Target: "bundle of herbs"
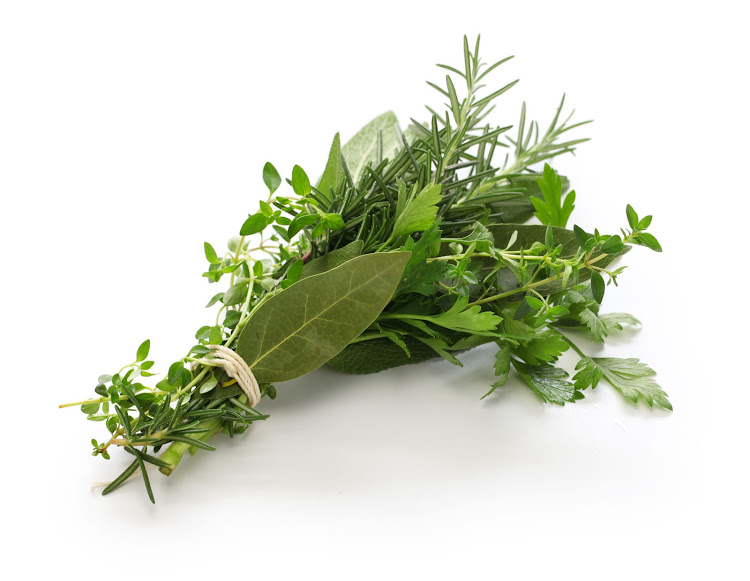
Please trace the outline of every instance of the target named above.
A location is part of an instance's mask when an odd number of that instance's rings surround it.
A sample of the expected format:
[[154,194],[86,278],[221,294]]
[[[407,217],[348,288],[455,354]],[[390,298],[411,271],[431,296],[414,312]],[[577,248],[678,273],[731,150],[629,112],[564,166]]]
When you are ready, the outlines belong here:
[[[638,321],[632,314],[599,312],[607,284],[615,284],[624,267],[611,266],[635,244],[661,252],[659,242],[648,231],[652,216],[640,217],[630,205],[626,210],[627,225],[619,233],[607,234],[577,226],[566,229],[576,200],[566,178],[557,174],[546,162],[574,150],[586,138],[568,138],[569,132],[587,123],[563,117],[564,98],[546,130],[527,120],[524,104],[517,126],[494,126],[486,122],[497,98],[514,86],[515,81],[488,93],[482,91],[486,78],[509,58],[488,65],[479,58],[479,38],[472,48],[465,37],[462,68],[437,65],[448,72],[444,87],[429,83],[447,101],[444,113],[431,109],[428,122],[412,121],[403,133],[393,112],[374,119],[342,147],[337,133],[322,175],[314,187],[303,169],[295,165],[285,187],[274,165],[266,163],[262,176],[269,193],[221,254],[205,242],[208,269],[202,274],[211,284],[226,284],[206,305],[217,310],[212,324],[198,328],[195,343],[152,388],[140,381],[154,375],[148,340],[137,349],[135,360],[111,375],[99,376],[94,398],[64,405],[80,407],[90,421],[102,422],[109,435],[102,441],[92,440],[93,455],[108,459],[114,446],[134,456],[131,465],[102,491],[105,495],[139,472],[153,502],[147,464],[169,476],[187,452],[216,449],[209,441],[218,431],[233,436],[266,417],[253,408],[260,397],[275,398],[277,383],[297,378],[326,364],[347,373],[369,373],[441,356],[457,366],[462,351],[493,342],[495,380],[484,398],[506,382],[512,369],[544,401],[561,405],[583,398],[583,392],[605,380],[626,398],[672,409],[665,392],[655,383],[653,370],[636,358],[592,358],[567,335],[566,329],[584,329],[594,343]],[[570,348],[580,357],[573,379],[554,362]],[[257,388],[254,396],[242,383],[242,370],[226,363],[234,354]]]

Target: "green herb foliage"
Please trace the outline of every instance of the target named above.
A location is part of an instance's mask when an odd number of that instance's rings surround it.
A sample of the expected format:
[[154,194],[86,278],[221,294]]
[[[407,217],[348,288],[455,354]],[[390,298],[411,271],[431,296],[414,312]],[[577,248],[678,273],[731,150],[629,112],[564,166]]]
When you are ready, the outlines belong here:
[[[221,344],[237,351],[254,371],[264,397],[275,398],[277,382],[299,377],[327,363],[348,372],[367,373],[435,356],[461,366],[460,352],[487,343],[495,344],[494,382],[484,398],[506,385],[512,369],[544,401],[560,405],[580,399],[603,379],[629,400],[672,409],[665,392],[656,384],[653,371],[637,359],[591,358],[571,338],[574,332],[599,343],[625,326],[640,324],[631,314],[599,312],[602,302],[625,268],[612,266],[635,244],[661,253],[661,245],[649,231],[652,216],[640,217],[632,206],[625,208],[626,227],[613,234],[569,224],[576,198],[567,178],[556,173],[549,163],[588,140],[568,134],[585,124],[564,116],[564,97],[546,129],[528,119],[525,103],[516,126],[488,122],[497,99],[517,83],[513,80],[488,91],[483,88],[508,59],[486,64],[479,56],[479,37],[472,47],[465,37],[462,66],[438,65],[446,74],[443,84],[432,83],[445,108],[427,106],[429,116],[422,122],[412,119],[404,131],[391,111],[376,118],[343,145],[335,133],[326,165],[314,186],[301,166],[294,166],[286,183],[270,161],[262,170],[266,190],[255,211],[237,220],[238,232],[221,252],[206,241],[203,250],[208,265],[202,275],[211,284],[225,284],[206,304],[216,314],[195,332],[195,343],[179,360],[160,369],[166,376],[149,388],[145,383],[154,373],[147,340],[137,349],[135,360],[112,375],[101,376],[94,389],[96,397],[67,405],[79,406],[89,420],[101,423],[110,435],[103,443],[92,439],[93,455],[109,459],[112,447],[121,447],[135,459],[104,491],[106,495],[139,471],[151,500],[154,496],[146,469],[149,464],[170,475],[187,451],[215,449],[208,442],[218,431],[233,436],[266,416],[249,407],[238,385],[211,361],[211,345]],[[572,381],[558,363],[564,353],[580,357]],[[525,224],[533,215],[540,224]]]

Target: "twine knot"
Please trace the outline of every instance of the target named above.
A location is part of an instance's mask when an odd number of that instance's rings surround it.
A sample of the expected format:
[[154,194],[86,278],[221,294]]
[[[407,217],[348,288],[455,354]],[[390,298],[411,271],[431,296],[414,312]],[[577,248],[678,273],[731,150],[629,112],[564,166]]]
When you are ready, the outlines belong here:
[[211,350],[210,354],[211,358],[200,362],[220,367],[231,377],[236,380],[238,384],[248,398],[248,405],[253,408],[261,399],[260,387],[255,377],[246,362],[234,351],[222,345],[206,345]]

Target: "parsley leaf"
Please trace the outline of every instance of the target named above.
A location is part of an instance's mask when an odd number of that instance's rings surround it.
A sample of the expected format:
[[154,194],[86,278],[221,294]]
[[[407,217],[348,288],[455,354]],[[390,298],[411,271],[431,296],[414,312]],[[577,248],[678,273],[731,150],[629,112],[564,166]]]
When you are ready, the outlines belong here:
[[503,318],[488,311],[481,311],[481,307],[477,305],[467,308],[468,301],[468,297],[459,297],[451,308],[447,311],[437,316],[423,317],[426,320],[442,327],[458,331],[482,335],[496,335],[495,330]]
[[510,344],[503,342],[501,346],[495,357],[495,362],[494,367],[495,375],[500,379],[492,384],[491,389],[480,399],[483,399],[491,394],[499,387],[503,386],[507,381],[510,371],[511,353]]
[[514,354],[522,359],[531,366],[535,366],[539,365],[543,362],[550,362],[555,361],[560,357],[562,353],[569,349],[569,344],[557,333],[548,331],[537,334],[534,339],[525,344],[514,349]]
[[418,193],[407,196],[405,186],[402,181],[399,185],[398,208],[392,237],[397,239],[405,235],[426,230],[435,222],[437,215],[437,204],[442,200],[441,193],[441,185],[429,184]]
[[669,410],[673,409],[667,395],[659,386],[653,378],[655,372],[645,364],[634,358],[601,358],[583,357],[575,367],[578,371],[574,377],[575,389],[585,389],[590,386],[595,389],[602,377],[609,383],[620,391],[625,398],[637,403],[640,397],[651,406],[655,403]]
[[565,379],[569,375],[563,370],[546,363],[536,366],[527,365],[514,359],[512,363],[525,383],[535,391],[544,401],[560,405],[580,399],[584,397],[577,387]]
[[536,216],[543,224],[561,227],[565,227],[570,216],[574,208],[575,196],[575,191],[569,192],[563,202],[562,195],[562,180],[547,163],[545,164],[543,176],[537,180],[544,199],[536,197],[531,197],[531,201],[536,211]]

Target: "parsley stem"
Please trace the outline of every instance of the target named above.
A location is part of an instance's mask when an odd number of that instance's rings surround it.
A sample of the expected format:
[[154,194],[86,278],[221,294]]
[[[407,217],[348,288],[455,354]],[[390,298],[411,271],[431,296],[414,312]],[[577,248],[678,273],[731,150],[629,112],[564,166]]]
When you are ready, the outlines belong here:
[[572,347],[575,352],[582,358],[587,357],[587,355],[582,352],[580,348],[566,336],[557,329],[555,329],[562,339]]

